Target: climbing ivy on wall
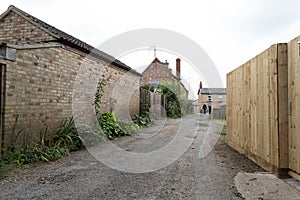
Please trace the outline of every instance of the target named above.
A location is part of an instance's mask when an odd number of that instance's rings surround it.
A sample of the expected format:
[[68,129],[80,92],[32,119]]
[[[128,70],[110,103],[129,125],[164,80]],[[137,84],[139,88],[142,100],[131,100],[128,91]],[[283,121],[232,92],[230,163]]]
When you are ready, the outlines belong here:
[[107,82],[107,80],[105,79],[99,79],[97,86],[97,88],[95,96],[94,103],[96,114],[97,115],[99,114],[100,110],[100,106],[102,101],[102,97],[104,94],[104,87],[106,86]]

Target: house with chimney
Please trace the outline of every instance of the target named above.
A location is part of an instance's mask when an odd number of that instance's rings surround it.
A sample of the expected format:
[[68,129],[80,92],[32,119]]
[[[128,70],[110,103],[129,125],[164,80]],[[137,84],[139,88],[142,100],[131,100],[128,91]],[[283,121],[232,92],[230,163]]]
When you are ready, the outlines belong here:
[[109,111],[113,108],[129,117],[139,113],[140,79],[142,75],[117,59],[70,35],[23,11],[11,5],[7,11],[0,15],[0,89],[0,134],[1,148],[5,149],[12,144],[15,137],[13,130],[17,133],[22,130],[28,134],[28,138],[39,138],[35,135],[47,128],[47,134],[54,133],[61,124],[62,120],[66,117],[77,116],[89,122],[95,118],[94,102],[97,83],[100,79],[107,81],[103,93],[100,114]]
[[157,87],[162,83],[166,82],[173,83],[178,82],[180,85],[180,93],[183,97],[187,99],[188,97],[188,91],[185,87],[181,81],[181,73],[180,75],[181,67],[181,62],[180,58],[176,58],[176,75],[173,74],[168,62],[167,61],[163,62],[162,62],[157,58],[155,58],[148,67],[144,70],[142,74],[143,76],[141,82],[141,86],[146,85],[150,85],[156,87]]
[[203,104],[205,104],[208,106],[212,106],[212,108],[219,108],[222,106],[226,105],[226,88],[203,88],[202,86],[202,82],[200,82],[198,93],[198,104],[201,111]]

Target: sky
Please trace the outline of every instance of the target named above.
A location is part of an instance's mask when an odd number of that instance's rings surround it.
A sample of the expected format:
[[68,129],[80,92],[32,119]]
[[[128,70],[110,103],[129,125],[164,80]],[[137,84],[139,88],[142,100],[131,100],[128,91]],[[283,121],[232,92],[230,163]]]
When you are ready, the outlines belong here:
[[[275,43],[287,42],[300,35],[300,1],[296,0],[193,0],[184,1],[170,0],[153,0],[149,1],[133,0],[87,0],[83,1],[59,0],[0,0],[0,13],[4,12],[10,5],[14,5],[22,10],[95,47],[115,36],[131,30],[146,28],[154,28],[171,30],[186,36],[203,48],[215,65],[221,77],[224,87],[226,86],[226,74],[255,56]],[[150,46],[149,49],[138,50],[117,58],[131,67],[140,70],[147,65],[154,59],[153,50]],[[205,79],[201,74],[195,74],[191,66],[183,58],[182,65],[182,72],[185,77],[185,85],[195,93],[199,85],[199,81]],[[175,60],[177,56],[161,50],[158,45],[156,55],[162,61],[168,60],[171,68],[175,69]]]

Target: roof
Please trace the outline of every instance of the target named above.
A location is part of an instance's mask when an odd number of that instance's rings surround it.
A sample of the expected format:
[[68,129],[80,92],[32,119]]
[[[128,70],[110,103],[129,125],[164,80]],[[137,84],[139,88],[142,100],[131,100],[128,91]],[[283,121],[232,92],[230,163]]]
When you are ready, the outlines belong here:
[[[169,64],[166,59],[166,62],[161,62],[156,56],[155,58],[151,63],[150,65],[146,67],[144,71],[141,73],[144,74],[144,73],[152,63],[158,63],[164,65],[166,65],[168,67]],[[178,77],[172,73],[171,69],[170,68],[169,72],[173,78],[179,82],[182,86],[186,92],[189,92],[186,88],[184,84],[182,83],[180,79],[178,79]]]
[[0,19],[5,17],[8,13],[12,11],[39,27],[54,37],[57,38],[56,42],[59,42],[79,50],[92,56],[112,64],[127,71],[129,71],[137,75],[142,76],[142,75],[125,64],[120,61],[116,59],[112,56],[86,43],[60,30],[29,14],[12,5],[10,6],[9,6],[7,11],[0,16]]
[[[149,65],[143,70],[142,74],[144,74],[144,73],[150,66],[151,64],[155,63],[164,64],[162,65],[166,65],[170,64],[166,62],[166,63],[161,62],[156,56],[155,58],[150,64],[150,65]],[[171,71],[171,73],[172,73],[172,72]]]
[[[221,94],[219,95],[223,94],[226,94],[226,88],[202,88],[201,90],[201,94]],[[200,90],[199,92],[198,90],[198,96],[199,94]]]
[[155,59],[151,62],[154,63],[158,63],[166,65],[170,64],[166,61],[165,63],[160,61],[156,56]]

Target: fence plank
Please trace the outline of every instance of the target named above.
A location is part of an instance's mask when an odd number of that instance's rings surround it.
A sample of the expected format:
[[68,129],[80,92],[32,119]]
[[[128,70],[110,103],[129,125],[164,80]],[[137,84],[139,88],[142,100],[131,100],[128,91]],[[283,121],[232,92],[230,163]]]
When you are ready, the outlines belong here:
[[[300,82],[300,73],[299,48],[299,43],[300,37],[298,37],[288,43],[288,66],[289,70],[288,81],[288,88],[289,92],[288,97],[289,105],[288,109],[289,115],[289,167],[291,170],[299,175],[300,173],[300,138],[299,134],[300,128],[300,86],[299,88]],[[293,175],[295,173],[289,173]]]

